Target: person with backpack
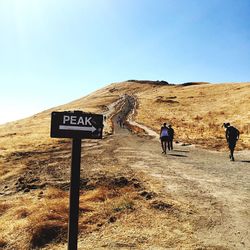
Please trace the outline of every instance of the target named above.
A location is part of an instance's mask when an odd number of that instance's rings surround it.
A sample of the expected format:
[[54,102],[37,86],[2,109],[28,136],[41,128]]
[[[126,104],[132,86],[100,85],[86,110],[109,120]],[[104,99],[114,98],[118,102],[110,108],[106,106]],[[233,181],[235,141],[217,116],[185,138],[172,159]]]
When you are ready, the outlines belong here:
[[166,154],[167,143],[169,139],[168,129],[166,125],[166,124],[165,122],[161,128],[160,132],[160,136],[161,144],[163,152],[161,152]]
[[225,123],[223,124],[226,129],[225,134],[228,145],[230,152],[230,153],[229,157],[231,161],[234,161],[234,151],[236,144],[236,143],[239,138],[239,134],[240,134],[238,129],[230,125],[230,123]]

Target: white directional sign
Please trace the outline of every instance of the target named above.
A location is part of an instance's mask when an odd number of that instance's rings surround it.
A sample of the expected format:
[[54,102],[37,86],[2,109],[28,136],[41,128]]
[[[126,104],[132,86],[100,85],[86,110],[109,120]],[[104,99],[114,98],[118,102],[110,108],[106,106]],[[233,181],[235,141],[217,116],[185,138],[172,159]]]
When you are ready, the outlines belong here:
[[79,138],[98,139],[102,139],[103,121],[103,115],[87,113],[80,111],[76,111],[72,112],[52,112],[51,123],[51,137],[60,138]]

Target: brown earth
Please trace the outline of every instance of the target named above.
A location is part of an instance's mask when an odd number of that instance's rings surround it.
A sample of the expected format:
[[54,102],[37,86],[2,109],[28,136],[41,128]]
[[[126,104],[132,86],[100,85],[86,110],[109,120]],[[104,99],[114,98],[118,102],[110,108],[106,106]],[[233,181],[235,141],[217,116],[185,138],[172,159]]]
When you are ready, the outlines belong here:
[[[52,110],[83,109],[87,111],[104,113],[107,117],[104,140],[98,141],[84,140],[83,145],[79,229],[80,227],[79,249],[250,249],[248,230],[250,225],[249,216],[249,166],[250,162],[248,125],[250,120],[249,112],[250,84],[194,84],[190,83],[180,86],[143,82],[126,82],[111,85],[84,98]],[[70,153],[71,148],[70,141],[65,139],[59,140],[49,138],[50,115],[51,109],[35,116],[0,127],[0,145],[1,149],[0,166],[0,248],[11,249],[66,249]],[[136,107],[133,119],[157,132],[162,122],[166,121],[173,124],[177,135],[176,140],[180,142],[174,145],[174,151],[168,152],[166,156],[162,155],[158,139],[145,133],[142,126],[126,124],[131,132],[124,128],[119,128],[115,122],[113,127],[111,120],[116,121],[116,113],[126,116],[133,105],[134,99]],[[241,131],[241,139],[237,146],[237,151],[235,155],[236,161],[230,163],[225,147],[224,132],[220,124],[225,121],[232,121]],[[191,145],[194,141],[210,150]]]

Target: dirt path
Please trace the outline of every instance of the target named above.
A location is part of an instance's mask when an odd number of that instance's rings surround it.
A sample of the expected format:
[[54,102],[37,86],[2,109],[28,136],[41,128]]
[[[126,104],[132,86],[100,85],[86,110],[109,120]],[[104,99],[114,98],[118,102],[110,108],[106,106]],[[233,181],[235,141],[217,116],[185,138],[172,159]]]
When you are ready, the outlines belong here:
[[174,150],[170,152],[168,151],[166,156],[161,154],[160,142],[155,138],[141,137],[131,134],[126,128],[121,128],[114,122],[115,126],[114,130],[114,134],[106,144],[106,148],[112,149],[112,160],[120,165],[127,166],[146,173],[151,176],[158,179],[162,184],[162,193],[166,192],[171,194],[171,196],[190,205],[194,209],[188,216],[195,226],[195,235],[204,245],[213,247],[211,249],[250,249],[250,239],[248,231],[250,228],[250,201],[249,193],[250,189],[250,155],[248,151],[236,152],[235,154],[236,162],[230,162],[227,153],[223,152],[218,152],[200,149],[192,145],[188,146],[174,145]]

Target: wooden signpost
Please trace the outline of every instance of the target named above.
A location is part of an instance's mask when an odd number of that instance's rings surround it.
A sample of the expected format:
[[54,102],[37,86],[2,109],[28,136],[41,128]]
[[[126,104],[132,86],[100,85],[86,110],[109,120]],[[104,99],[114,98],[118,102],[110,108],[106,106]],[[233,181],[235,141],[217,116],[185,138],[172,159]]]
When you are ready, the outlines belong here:
[[72,149],[71,172],[70,195],[69,224],[68,225],[68,250],[77,250],[78,225],[79,209],[79,200],[80,178],[81,152],[81,139],[102,139],[103,123],[103,115],[89,113],[85,113],[81,111],[76,111],[72,112],[52,112],[51,117],[51,138],[72,138]]

